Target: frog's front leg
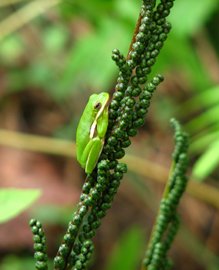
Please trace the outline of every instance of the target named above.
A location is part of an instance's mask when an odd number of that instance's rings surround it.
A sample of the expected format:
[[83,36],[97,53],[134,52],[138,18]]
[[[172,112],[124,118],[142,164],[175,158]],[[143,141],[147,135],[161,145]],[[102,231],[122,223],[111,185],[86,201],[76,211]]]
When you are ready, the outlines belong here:
[[81,160],[82,167],[84,168],[86,173],[90,174],[92,172],[96,165],[103,147],[103,140],[97,137],[95,138],[93,138],[87,145],[84,150]]

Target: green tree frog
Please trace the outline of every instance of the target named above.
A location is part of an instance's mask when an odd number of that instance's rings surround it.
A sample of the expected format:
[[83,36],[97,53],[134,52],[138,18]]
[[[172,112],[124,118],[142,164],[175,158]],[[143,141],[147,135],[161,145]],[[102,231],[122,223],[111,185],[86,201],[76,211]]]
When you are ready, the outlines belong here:
[[107,130],[108,124],[108,115],[109,97],[109,93],[103,92],[99,94],[94,94],[90,96],[89,100],[84,110],[79,122],[76,133],[76,155],[78,161],[88,174],[92,173],[92,172],[96,165],[103,148],[104,142],[104,138]]

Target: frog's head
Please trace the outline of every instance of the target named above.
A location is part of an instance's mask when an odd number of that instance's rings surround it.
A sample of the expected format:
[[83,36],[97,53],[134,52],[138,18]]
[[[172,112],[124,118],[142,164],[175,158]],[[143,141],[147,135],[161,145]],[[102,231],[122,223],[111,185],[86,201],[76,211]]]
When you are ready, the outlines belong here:
[[92,105],[93,109],[92,111],[94,120],[91,126],[90,131],[90,138],[93,138],[97,130],[97,125],[98,121],[104,113],[105,110],[107,110],[109,102],[109,94],[105,92],[103,92],[99,94],[95,94],[91,95],[89,101]]
[[93,107],[93,111],[95,114],[96,115],[95,118],[98,119],[104,110],[107,106],[109,101],[109,94],[107,92],[103,92],[99,94],[94,94],[90,96],[90,101]]

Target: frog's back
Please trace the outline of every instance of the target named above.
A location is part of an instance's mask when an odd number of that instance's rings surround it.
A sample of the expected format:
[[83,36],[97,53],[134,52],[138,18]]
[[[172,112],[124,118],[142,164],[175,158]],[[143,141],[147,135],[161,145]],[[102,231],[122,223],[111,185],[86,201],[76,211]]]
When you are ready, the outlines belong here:
[[[102,114],[105,107],[109,99],[109,94],[105,92],[103,92],[99,94],[94,94],[90,96],[89,100],[83,112],[78,125],[76,133],[76,149],[77,159],[81,165],[81,158],[83,154],[86,147],[90,140],[90,134],[92,131],[92,138],[96,130],[96,126],[93,126],[93,128],[91,132],[91,127],[93,124],[96,118],[100,116]],[[99,113],[100,115],[97,114]]]
[[91,95],[87,104],[83,112],[78,125],[76,133],[76,151],[77,159],[80,163],[80,157],[81,157],[86,146],[89,141],[90,131],[91,126],[95,118],[95,113],[93,109],[93,103],[94,95]]

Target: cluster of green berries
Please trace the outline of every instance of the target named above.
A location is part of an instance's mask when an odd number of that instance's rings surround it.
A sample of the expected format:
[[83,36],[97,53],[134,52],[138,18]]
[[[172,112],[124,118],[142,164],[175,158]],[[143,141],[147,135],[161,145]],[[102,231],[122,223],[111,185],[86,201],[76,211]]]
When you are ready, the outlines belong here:
[[156,243],[154,249],[154,253],[152,258],[151,263],[147,268],[147,270],[170,270],[172,267],[172,262],[165,258],[164,260],[166,250],[165,246],[161,243]]
[[84,269],[88,259],[92,252],[92,247],[87,253],[89,256],[82,255],[82,249],[85,250],[85,243],[91,241],[101,223],[101,219],[106,215],[107,210],[111,207],[113,199],[116,194],[124,174],[127,170],[126,165],[117,161],[125,155],[125,150],[131,143],[130,137],[135,136],[139,128],[143,126],[153,93],[164,78],[160,75],[155,76],[148,82],[148,76],[165,41],[170,30],[170,25],[166,20],[173,2],[169,0],[163,0],[156,6],[156,0],[143,0],[139,26],[135,34],[132,45],[127,57],[124,57],[119,50],[113,50],[112,58],[118,67],[119,73],[113,96],[109,108],[109,122],[103,150],[96,168],[91,175],[88,175],[82,189],[82,193],[80,197],[80,201],[66,232],[63,239],[62,243],[54,260],[54,267],[56,270],[73,269]]
[[75,247],[74,251],[72,251],[69,257],[68,266],[67,264],[67,269],[79,270],[83,270],[86,269],[88,264],[94,248],[93,245],[92,241],[88,240],[86,240],[81,244],[77,244]]
[[[69,263],[72,267],[79,267],[79,262],[76,260],[72,260],[71,254],[78,255],[77,251],[86,243],[95,236],[96,231],[99,227],[101,223],[101,219],[106,215],[106,211],[110,208],[114,197],[117,192],[117,190],[123,175],[127,170],[126,164],[120,164],[116,162],[113,175],[110,171],[109,161],[103,159],[98,165],[96,180],[96,182],[93,181],[93,176],[89,175],[87,180],[83,186],[83,192],[80,197],[80,200],[77,211],[75,213],[72,220],[69,224],[67,232],[64,236],[63,243],[59,248],[58,253],[54,260],[54,265],[55,269],[65,269]],[[90,249],[89,256],[93,252]],[[106,193],[106,188],[108,189]],[[88,260],[88,256],[86,257]]]
[[181,128],[179,124],[175,119],[171,119],[171,121],[170,122],[175,131],[175,137],[174,135],[175,141],[175,148],[173,154],[173,159],[176,164],[181,157],[185,153],[187,152],[189,142],[188,141],[188,135],[185,133],[181,131]]
[[[63,244],[69,246],[69,251],[65,255],[60,249],[55,260],[56,269],[64,269],[65,265],[61,262],[66,261],[71,252],[77,247],[78,241],[86,241],[94,236],[97,229],[101,224],[100,220],[106,215],[106,211],[110,208],[114,197],[117,191],[124,173],[127,171],[126,165],[118,162],[125,154],[124,149],[131,144],[130,137],[136,136],[138,128],[143,126],[145,117],[149,107],[152,95],[156,88],[163,79],[162,75],[158,75],[145,85],[147,78],[165,40],[170,29],[170,25],[165,20],[165,13],[163,8],[159,7],[159,11],[154,9],[156,1],[144,1],[141,13],[141,20],[140,25],[130,52],[127,58],[122,55],[118,49],[114,50],[112,57],[119,69],[119,75],[111,103],[109,109],[109,125],[103,150],[97,168],[87,179],[82,189],[83,190],[77,210],[68,228],[74,228],[71,234],[71,243],[67,244],[66,240],[70,234],[69,229],[64,238]],[[159,20],[157,13],[160,13],[160,18],[164,21]]]
[[[177,212],[177,208],[179,204],[180,199],[184,193],[187,183],[186,171],[187,165],[188,137],[186,133],[182,131],[180,126],[178,122],[172,118],[171,123],[175,131],[175,147],[173,155],[172,170],[166,186],[165,192],[161,201],[159,211],[152,234],[146,253],[143,263],[147,270],[157,270],[155,269],[164,270],[169,269],[170,265],[168,262],[167,253],[170,248],[173,241],[178,230],[179,224],[179,220]],[[159,252],[157,251],[159,246]]]
[[128,147],[131,144],[130,137],[135,136],[139,127],[143,126],[146,113],[150,104],[151,98],[154,91],[159,84],[163,79],[162,75],[158,75],[145,85],[147,78],[151,71],[151,68],[154,64],[170,29],[170,24],[166,21],[166,17],[169,13],[170,6],[170,1],[163,1],[155,8],[156,1],[143,1],[143,3],[140,18],[141,20],[127,59],[117,49],[113,51],[112,59],[115,61],[119,69],[119,75],[111,103],[109,109],[109,127],[107,132],[105,146],[103,152],[104,155],[105,150],[110,161],[123,157],[125,154],[124,148]]
[[69,264],[69,259],[71,263],[72,261],[70,258],[71,253],[78,249],[78,245],[76,242],[79,231],[84,217],[87,213],[88,209],[88,207],[84,205],[80,202],[78,206],[78,210],[74,213],[73,218],[69,223],[67,231],[64,236],[63,241],[58,250],[57,256],[54,259],[54,268],[57,269],[65,269],[68,264]]
[[[55,262],[54,267],[54,269],[70,269],[79,270],[86,269],[88,263],[92,254],[93,250],[93,245],[92,241],[86,240],[88,241],[83,241],[82,243],[78,242],[74,245],[74,251],[71,251],[69,255],[68,254],[68,259],[66,262],[65,256],[61,257],[62,256],[58,257],[57,255]],[[66,253],[67,255],[68,251],[68,247],[66,244],[62,244],[60,249],[59,250],[60,254]]]
[[46,252],[46,248],[44,231],[43,231],[41,223],[35,219],[31,219],[29,224],[31,228],[33,234],[34,248],[35,253],[34,256],[36,261],[35,266],[36,269],[39,270],[47,270],[48,268],[48,263],[47,265],[48,258]]
[[[97,173],[98,171],[97,183],[95,189],[96,189],[102,181],[105,186],[104,190],[100,191],[98,198],[96,198],[96,200],[95,204],[91,207],[91,211],[88,215],[87,220],[88,221],[87,225],[92,233],[90,237],[88,233],[89,238],[92,238],[95,234],[96,230],[100,225],[100,220],[105,216],[108,209],[111,208],[112,202],[116,194],[124,173],[128,170],[126,165],[118,162],[112,173],[109,173],[109,166],[105,167],[106,163],[107,162],[103,160],[98,164],[98,168]],[[104,174],[105,171],[105,176]]]

